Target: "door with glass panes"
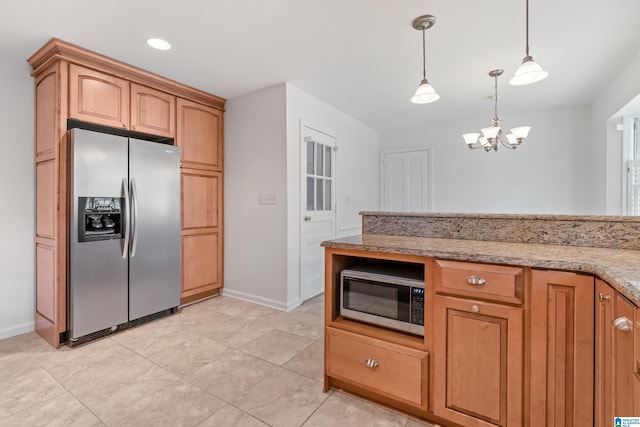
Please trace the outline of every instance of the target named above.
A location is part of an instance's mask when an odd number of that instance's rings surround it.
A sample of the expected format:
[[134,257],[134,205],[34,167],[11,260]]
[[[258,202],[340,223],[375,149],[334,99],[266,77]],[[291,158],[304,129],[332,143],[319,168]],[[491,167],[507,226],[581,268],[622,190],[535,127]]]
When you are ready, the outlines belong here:
[[324,253],[321,242],[335,238],[335,153],[336,141],[333,137],[302,124],[301,141],[301,164],[302,178],[301,205],[300,281],[300,296],[303,301],[324,292]]

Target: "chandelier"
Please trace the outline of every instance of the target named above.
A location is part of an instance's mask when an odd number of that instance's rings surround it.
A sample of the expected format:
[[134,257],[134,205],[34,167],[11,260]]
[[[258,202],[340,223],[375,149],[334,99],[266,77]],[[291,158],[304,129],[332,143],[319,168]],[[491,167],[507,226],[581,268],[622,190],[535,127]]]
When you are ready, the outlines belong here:
[[493,98],[495,102],[494,116],[491,120],[492,126],[481,129],[482,136],[478,133],[468,133],[462,135],[467,146],[471,149],[483,148],[487,152],[492,150],[497,151],[500,144],[508,148],[513,149],[517,148],[526,138],[531,128],[530,126],[523,126],[510,129],[510,133],[505,137],[502,132],[500,125],[501,120],[498,116],[498,77],[503,74],[503,69],[496,69],[489,72],[489,76],[494,78],[495,82],[495,92]]
[[435,25],[435,16],[431,15],[423,15],[414,19],[412,26],[414,29],[422,31],[423,51],[423,77],[414,95],[411,99],[411,103],[424,104],[434,102],[440,98],[440,95],[436,93],[434,88],[429,83],[426,77],[425,46],[425,31]]

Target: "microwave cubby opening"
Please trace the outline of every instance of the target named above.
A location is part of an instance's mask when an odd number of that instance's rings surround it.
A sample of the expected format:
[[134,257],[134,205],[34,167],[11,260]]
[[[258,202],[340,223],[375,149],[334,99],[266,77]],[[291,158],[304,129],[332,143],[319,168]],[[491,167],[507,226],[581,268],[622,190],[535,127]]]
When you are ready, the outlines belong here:
[[421,262],[400,261],[384,259],[337,254],[333,253],[331,257],[332,268],[331,269],[332,275],[330,284],[334,298],[330,302],[331,306],[330,311],[330,316],[333,321],[340,316],[340,274],[342,270],[351,268],[355,266],[371,266],[375,269],[377,265],[382,268],[400,271],[404,270],[414,272],[424,283],[425,273],[425,263]]

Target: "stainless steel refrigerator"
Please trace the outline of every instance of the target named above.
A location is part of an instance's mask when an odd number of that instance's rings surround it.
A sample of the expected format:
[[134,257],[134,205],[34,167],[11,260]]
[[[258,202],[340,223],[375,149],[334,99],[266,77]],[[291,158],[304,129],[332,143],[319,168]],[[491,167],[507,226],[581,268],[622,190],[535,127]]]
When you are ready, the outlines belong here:
[[71,129],[70,193],[71,197],[69,244],[70,260],[69,293],[69,337],[72,342],[99,331],[115,330],[128,322],[177,307],[180,299],[181,261],[180,160],[180,149],[175,146],[82,129]]

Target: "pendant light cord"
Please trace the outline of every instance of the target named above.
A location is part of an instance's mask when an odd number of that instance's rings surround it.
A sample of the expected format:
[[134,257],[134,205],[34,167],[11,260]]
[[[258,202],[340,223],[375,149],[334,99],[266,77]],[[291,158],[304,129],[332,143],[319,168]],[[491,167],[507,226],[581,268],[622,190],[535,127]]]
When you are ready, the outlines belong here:
[[526,55],[528,58],[529,54],[529,0],[526,0]]
[[495,92],[495,104],[494,108],[495,120],[494,125],[499,122],[498,113],[498,76],[496,76],[494,77],[495,81],[495,86],[494,84]]
[[424,26],[422,30],[423,40],[423,64],[423,80],[426,80],[426,61],[425,56],[426,58],[425,47],[425,29]]

